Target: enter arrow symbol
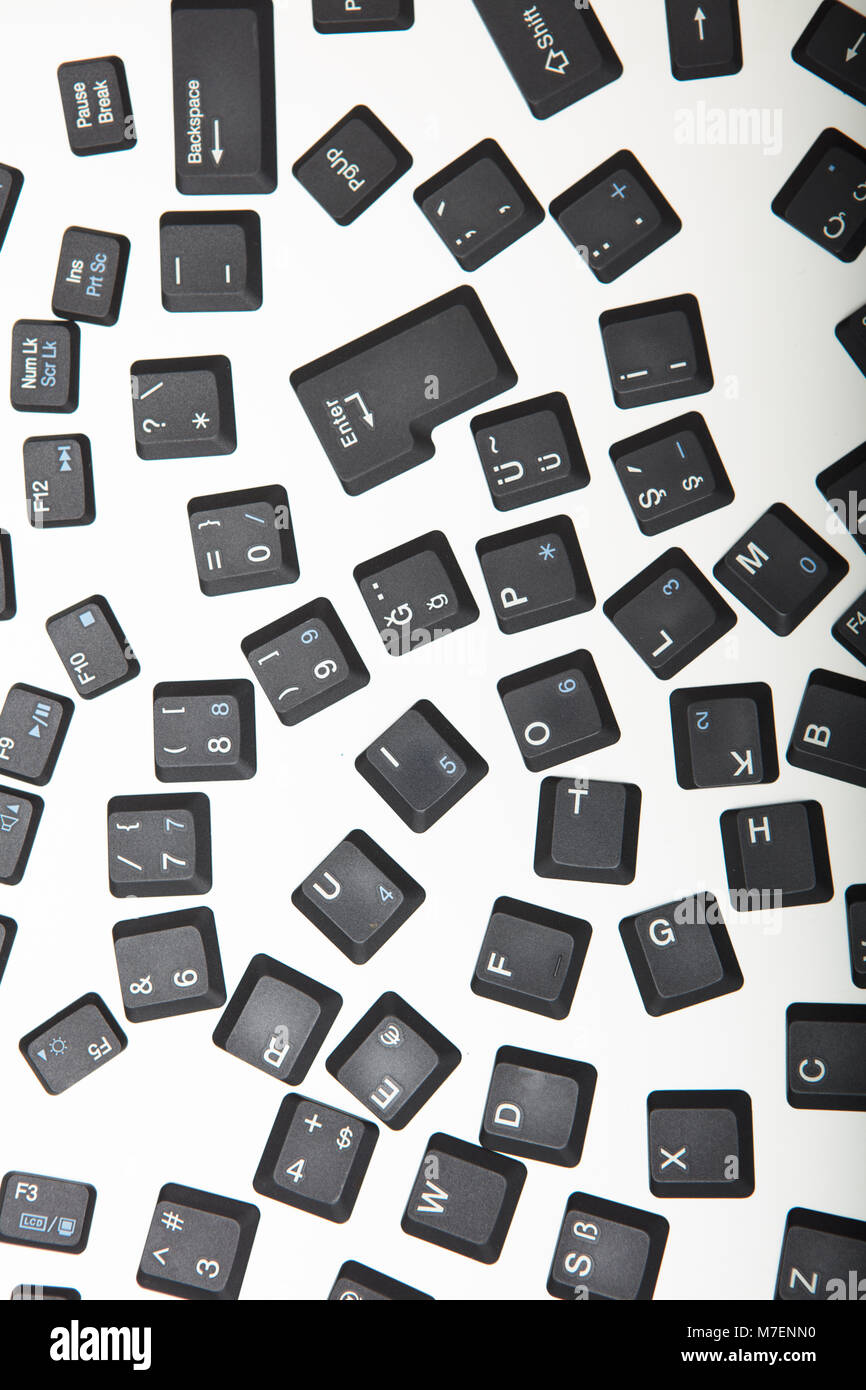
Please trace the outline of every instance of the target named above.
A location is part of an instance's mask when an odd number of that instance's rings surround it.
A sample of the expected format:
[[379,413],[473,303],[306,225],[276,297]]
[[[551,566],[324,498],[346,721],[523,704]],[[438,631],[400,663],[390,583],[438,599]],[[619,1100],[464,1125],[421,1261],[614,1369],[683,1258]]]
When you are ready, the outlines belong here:
[[220,137],[219,120],[215,119],[213,123],[213,146],[211,152],[214,161],[218,166],[223,156],[224,150],[220,144]]
[[344,398],[346,404],[353,400],[357,401],[363,419],[365,423],[370,429],[374,429],[374,417],[359,392],[356,392]]
[[846,58],[846,63],[854,59],[858,54],[862,42],[866,34],[865,30],[859,37],[854,45],[847,49]]
[[702,8],[698,7],[694,17],[699,29],[699,38],[702,43],[704,40],[704,25],[707,18]]

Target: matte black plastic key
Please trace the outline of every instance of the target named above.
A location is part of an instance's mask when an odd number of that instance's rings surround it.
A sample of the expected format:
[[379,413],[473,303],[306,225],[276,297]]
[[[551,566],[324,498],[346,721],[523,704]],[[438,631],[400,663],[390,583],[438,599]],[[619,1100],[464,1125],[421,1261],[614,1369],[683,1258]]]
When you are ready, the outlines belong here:
[[412,156],[371,110],[362,104],[353,108],[295,162],[292,173],[306,190],[340,226],[348,226],[370,207],[409,170],[412,164]]
[[775,1301],[807,1302],[812,1301],[862,1300],[866,1287],[866,1221],[851,1219],[804,1208],[792,1208],[787,1215],[774,1297]]
[[429,701],[421,700],[415,704],[357,757],[355,764],[357,770],[416,834],[426,831],[487,775],[489,765]]
[[160,1191],[142,1254],[137,1276],[138,1285],[146,1289],[187,1299],[217,1301],[236,1300],[239,1296],[260,1217],[259,1210],[255,1205],[169,1182]]
[[16,683],[10,688],[0,712],[0,773],[37,786],[45,786],[52,776],[74,712],[74,703],[71,699],[22,683]]
[[200,589],[206,596],[217,596],[295,582],[299,576],[298,559],[286,490],[280,486],[272,485],[192,498],[187,507],[192,542]]
[[711,391],[714,381],[699,304],[693,295],[685,294],[603,312],[599,321],[615,405],[622,409],[670,401]]
[[118,319],[125,281],[130,245],[126,236],[75,226],[67,229],[63,235],[51,306],[55,316],[111,327]]
[[414,24],[414,0],[312,0],[313,23],[316,31],[323,34],[391,31],[408,29]]
[[524,762],[530,771],[540,771],[619,742],[620,730],[590,651],[581,650],[543,663],[500,680],[496,686]]
[[107,803],[109,889],[114,897],[141,897],[195,895],[207,893],[212,885],[210,805],[204,793],[179,792],[171,795],[115,797]]
[[[866,884],[851,885],[846,891],[845,900],[852,981],[858,989],[866,989]],[[2,969],[2,949],[0,949],[0,969]]]
[[140,672],[140,666],[107,600],[101,594],[92,596],[48,618],[44,626],[77,692],[82,699],[93,699],[138,676]]
[[649,1165],[649,1184],[654,1196],[664,1198],[744,1198],[754,1193],[755,1181],[751,1099],[746,1092],[735,1090],[673,1090],[652,1092],[647,1099]]
[[593,932],[590,924],[584,920],[507,897],[499,897],[494,904],[471,982],[472,991],[477,995],[557,1020],[568,1016]]
[[555,392],[473,418],[471,427],[493,503],[498,510],[505,511],[585,487],[590,481],[589,471],[567,399],[561,392]]
[[11,537],[8,531],[0,527],[0,621],[5,621],[13,618],[17,610]]
[[543,877],[614,884],[629,884],[635,876],[641,802],[641,789],[633,784],[561,777],[543,779],[540,791],[534,862],[535,873]]
[[355,1261],[346,1261],[341,1267],[327,1301],[434,1301],[431,1296]]
[[379,1128],[369,1121],[304,1096],[293,1094],[282,1101],[253,1180],[253,1188],[260,1194],[326,1220],[344,1224],[351,1216],[379,1135]]
[[479,1139],[484,1148],[565,1167],[576,1167],[582,1154],[597,1077],[596,1068],[592,1064],[506,1045],[497,1051],[483,1115]]
[[160,683],[154,687],[153,710],[155,772],[158,780],[165,782],[185,782],[243,780],[255,775],[257,765],[254,690],[249,680]]
[[485,1264],[496,1263],[501,1253],[526,1179],[526,1168],[522,1163],[443,1133],[435,1133],[430,1137],[401,1221],[402,1228],[406,1233]]
[[658,1017],[735,992],[743,986],[743,977],[717,901],[711,893],[700,893],[624,918],[619,925],[620,933],[646,1012],[654,1017]]
[[818,138],[773,201],[772,210],[780,218],[843,262],[854,262],[866,245],[866,150],[835,128],[827,128]]
[[738,0],[704,0],[695,8],[692,0],[665,0],[666,15],[672,74],[679,81],[702,79],[734,74],[742,69],[743,59]]
[[786,1012],[787,1102],[796,1109],[866,1111],[866,1004],[846,1005],[815,1003],[795,1003]]
[[99,995],[90,993],[82,996],[24,1036],[19,1043],[19,1050],[49,1095],[59,1095],[120,1054],[127,1047],[127,1038]]
[[840,617],[831,629],[832,635],[854,658],[866,666],[866,590]]
[[861,103],[866,103],[866,25],[863,14],[838,0],[823,0],[795,44],[791,55],[794,61]]
[[146,460],[156,460],[219,455],[234,453],[237,443],[231,365],[228,358],[219,355],[136,361],[130,366],[135,446],[139,457]]
[[677,781],[684,789],[693,789],[775,782],[779,773],[772,691],[766,684],[759,682],[679,689],[669,698]]
[[96,517],[90,441],[86,435],[74,434],[51,436],[31,436],[23,443],[23,460],[28,519],[32,527],[40,530],[60,527],[90,525]]
[[44,801],[34,793],[26,793],[12,787],[0,785],[0,884],[15,885],[21,881],[29,860],[38,826],[44,809]]
[[0,164],[0,249],[2,249],[18,200],[24,181],[24,176],[17,168],[4,164]]
[[795,723],[786,758],[792,765],[862,787],[866,787],[866,682],[821,669],[811,671]]
[[79,1291],[69,1287],[38,1284],[22,1284],[15,1286],[10,1297],[12,1301],[80,1301],[81,1295]]
[[705,421],[699,413],[692,412],[612,445],[609,452],[621,484],[640,530],[646,536],[654,536],[730,504],[734,498],[734,491]]
[[682,550],[675,548],[666,552],[603,604],[605,614],[654,674],[661,680],[670,679],[728,632],[737,623],[735,614]]
[[849,565],[824,539],[809,527],[782,502],[770,507],[721,559],[713,568],[714,576],[779,637],[789,635],[847,574]]
[[799,906],[830,901],[833,895],[833,885],[822,806],[817,801],[805,801],[756,806],[725,811],[720,818],[720,824],[730,897],[739,912],[775,910],[780,907]]
[[440,531],[432,531],[367,561],[353,569],[353,575],[388,653],[393,656],[399,656],[477,621],[479,612],[447,537]]
[[303,1081],[322,1045],[342,1005],[341,994],[263,953],[252,958],[213,1033],[213,1042],[228,1053],[289,1085],[296,1085]]
[[17,923],[11,918],[4,916],[0,916],[0,982],[6,969],[15,937],[17,933]]
[[369,672],[329,600],[322,597],[245,637],[240,647],[282,724],[294,726],[369,684]]
[[86,156],[130,150],[136,146],[136,132],[124,63],[116,55],[61,63],[57,70],[62,105],[70,148],[75,155]]
[[112,934],[122,1000],[127,1019],[134,1023],[171,1017],[221,1007],[226,1001],[225,985],[214,916],[208,908],[198,908],[124,920],[115,924]]
[[683,227],[680,219],[635,156],[629,150],[621,150],[562,193],[550,205],[549,212],[601,283],[609,284],[676,235]]
[[862,305],[837,324],[835,332],[836,336],[862,374],[866,376],[866,305]]
[[547,1283],[547,1290],[553,1297],[570,1300],[647,1301],[652,1299],[669,1231],[669,1222],[662,1216],[576,1191],[568,1198]]
[[27,319],[15,322],[12,329],[10,399],[13,409],[26,412],[69,413],[77,409],[79,396],[80,330],[75,322]]
[[87,1245],[97,1193],[95,1187],[83,1182],[19,1171],[5,1173],[0,1189],[0,1242],[73,1254],[80,1254]]
[[415,189],[415,201],[460,266],[469,273],[476,270],[544,221],[544,209],[496,141],[485,139]]
[[262,276],[261,223],[257,212],[240,210],[166,213],[160,217],[160,260],[162,305],[168,312],[255,311],[262,305]]
[[840,529],[846,529],[855,541],[866,551],[866,441],[819,474],[816,479],[816,485],[834,512],[840,524]]
[[499,629],[509,635],[588,611],[595,606],[595,596],[573,524],[569,516],[562,515],[484,538],[477,543],[476,550]]

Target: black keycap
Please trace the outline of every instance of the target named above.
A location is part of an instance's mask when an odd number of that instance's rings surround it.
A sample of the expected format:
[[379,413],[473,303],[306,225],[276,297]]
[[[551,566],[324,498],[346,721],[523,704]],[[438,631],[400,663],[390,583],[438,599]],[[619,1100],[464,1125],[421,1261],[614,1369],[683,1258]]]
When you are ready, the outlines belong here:
[[108,854],[110,891],[114,897],[141,897],[195,895],[207,893],[212,885],[210,803],[203,793],[188,792],[169,795],[114,797],[108,802]]
[[496,1263],[501,1253],[526,1179],[526,1169],[522,1163],[443,1133],[434,1133],[430,1138],[401,1221],[402,1228],[406,1233],[486,1264]]
[[[852,981],[858,988],[866,989],[866,884],[853,885],[846,890],[845,898]],[[4,949],[8,952],[8,948],[4,946],[0,950],[0,973],[2,970]]]
[[653,1295],[670,1226],[662,1216],[576,1191],[568,1198],[547,1283],[548,1292],[556,1298],[574,1300],[650,1301]]
[[44,801],[35,794],[22,792],[12,787],[0,785],[0,884],[15,885],[21,881],[28,863],[36,833],[44,808]]
[[651,1092],[647,1100],[650,1189],[654,1196],[664,1198],[741,1198],[752,1195],[755,1185],[752,1115],[751,1099],[746,1092],[733,1090],[674,1090]]
[[46,785],[52,776],[74,712],[74,702],[67,698],[21,682],[10,687],[0,714],[0,773],[37,786]]
[[540,791],[534,866],[535,872],[542,877],[627,885],[635,875],[641,801],[641,789],[634,784],[560,777],[543,779]]
[[591,653],[582,649],[499,680],[497,689],[526,767],[537,772],[619,742],[620,731]]
[[363,831],[353,829],[292,893],[292,902],[339,950],[357,965],[369,960],[422,904],[426,896],[424,889]]
[[621,410],[668,401],[711,391],[714,381],[699,305],[694,295],[686,294],[603,312],[599,321],[614,400]]
[[341,1267],[327,1301],[434,1301],[431,1296],[355,1261],[347,1261]]
[[47,633],[60,657],[77,693],[84,699],[93,699],[138,676],[140,666],[106,599],[100,595],[92,596],[48,618],[45,625]]
[[461,1060],[461,1053],[447,1038],[395,993],[386,993],[379,998],[326,1060],[327,1070],[378,1119],[394,1130],[403,1129],[455,1069]]
[[862,305],[838,324],[835,331],[837,339],[844,347],[860,371],[866,376],[866,305]]
[[210,456],[234,453],[237,443],[231,365],[228,358],[218,355],[133,362],[131,369],[131,383],[135,445],[138,456],[146,460],[155,460]]
[[550,205],[550,212],[600,282],[608,285],[682,230],[681,220],[634,155],[629,150],[621,150],[559,195]]
[[338,1224],[347,1222],[353,1210],[379,1135],[378,1125],[299,1094],[284,1097],[253,1180],[255,1192]]
[[320,138],[293,166],[294,177],[340,226],[348,226],[377,201],[412,165],[412,156],[368,107],[358,104]]
[[17,923],[11,918],[4,916],[0,916],[0,980],[1,982],[6,968],[17,931]]
[[661,680],[670,679],[728,632],[737,623],[735,614],[682,550],[675,548],[666,552],[604,603],[604,612],[649,668]]
[[258,214],[252,211],[164,213],[160,219],[160,260],[162,305],[169,312],[250,311],[262,305],[262,273],[261,224]]
[[14,1301],[76,1301],[82,1299],[79,1291],[68,1287],[43,1285],[39,1284],[16,1285],[10,1297]]
[[10,620],[14,616],[17,610],[11,537],[8,532],[0,526],[0,621]]
[[342,1005],[342,997],[336,991],[264,954],[258,954],[252,958],[213,1033],[213,1042],[223,1050],[289,1085],[296,1085],[303,1081],[323,1043]]
[[414,0],[312,0],[313,20],[316,31],[323,34],[338,33],[371,32],[408,29],[414,24]]
[[447,537],[440,531],[433,531],[373,558],[356,567],[352,573],[389,655],[399,656],[475,622],[479,612]]
[[617,79],[622,73],[622,65],[590,4],[577,6],[557,5],[552,13],[550,5],[526,7],[524,0],[474,0],[475,6],[532,113],[537,119],[546,119]]
[[416,834],[426,831],[487,775],[489,765],[429,701],[421,700],[414,705],[366,748],[355,760],[355,768]]
[[87,436],[75,434],[55,436],[30,436],[22,445],[28,520],[35,529],[88,525],[95,519],[94,485],[90,442]]
[[192,498],[187,507],[193,547],[200,588],[209,597],[296,582],[299,575],[298,559],[286,490],[280,486],[274,485]]
[[252,683],[246,680],[161,683],[154,687],[153,711],[155,772],[158,780],[165,782],[185,782],[243,780],[255,775],[257,764],[254,695]]
[[810,528],[782,502],[770,507],[721,559],[714,567],[714,576],[779,637],[789,635],[848,573],[848,564],[825,540]]
[[792,56],[795,61],[861,103],[866,103],[866,26],[863,14],[836,0],[823,0],[793,48]]
[[94,1187],[83,1182],[18,1171],[5,1173],[0,1189],[0,1242],[79,1255],[86,1248],[97,1194]]
[[841,615],[833,626],[831,635],[855,658],[866,666],[866,591]]
[[433,457],[432,430],[438,425],[513,387],[518,378],[475,292],[466,285],[292,372],[292,385],[346,493],[356,496]]
[[127,1038],[99,995],[90,993],[84,995],[24,1036],[19,1043],[19,1049],[45,1090],[52,1095],[60,1094],[120,1054],[127,1047]]
[[145,1289],[189,1299],[226,1301],[238,1299],[261,1214],[255,1205],[169,1182],[161,1188],[151,1222],[137,1275],[137,1283]]
[[720,824],[730,897],[737,911],[766,911],[829,901],[834,896],[823,811],[818,801],[780,803],[729,810],[722,813]]
[[786,1012],[787,1102],[796,1109],[866,1111],[866,1005],[843,1005],[816,1003],[798,1003],[790,1005]]
[[195,908],[120,921],[114,925],[112,934],[122,1000],[127,1019],[134,1023],[165,1018],[220,1007],[226,1002],[225,985],[214,916],[208,908]]
[[229,6],[217,0],[172,0],[171,21],[176,187],[183,194],[217,195],[273,192],[277,183],[273,8],[271,0],[241,0]]
[[836,129],[827,128],[818,138],[772,202],[773,212],[807,237],[844,262],[854,262],[866,245],[866,150]]
[[562,393],[555,392],[473,418],[471,427],[493,503],[498,510],[505,511],[588,486],[590,479],[586,461],[567,399]]
[[569,517],[562,515],[484,538],[476,544],[476,550],[497,622],[501,631],[509,635],[588,611],[595,606],[595,596],[573,524]]
[[369,673],[329,600],[322,597],[243,638],[241,649],[283,725],[294,726],[369,684]]
[[619,925],[620,934],[646,1011],[652,1016],[658,1017],[740,990],[743,977],[717,901],[711,893],[700,893],[624,918]]
[[483,1115],[479,1139],[485,1148],[561,1166],[574,1167],[580,1162],[597,1078],[597,1071],[591,1064],[505,1045],[497,1051]]
[[866,788],[866,682],[824,670],[811,671],[796,719],[786,757],[791,765]]
[[761,682],[687,688],[674,691],[669,699],[677,781],[684,789],[694,789],[775,782],[779,773],[772,691],[766,684]]
[[55,316],[106,326],[116,324],[119,315],[125,280],[130,244],[125,236],[74,226],[65,231],[62,241],[51,306]]
[[0,248],[1,250],[24,182],[23,174],[16,168],[0,163]]
[[849,1300],[862,1300],[866,1277],[866,1222],[802,1208],[792,1208],[787,1216],[774,1298],[778,1301]]
[[684,81],[729,75],[741,71],[743,63],[738,0],[702,0],[696,8],[692,0],[665,0],[666,15],[672,74],[677,80]]
[[734,498],[734,491],[704,419],[699,413],[692,412],[611,445],[609,452],[621,484],[641,532],[646,536],[654,536],[730,504]]
[[499,897],[494,904],[471,982],[472,991],[477,995],[558,1020],[568,1016],[592,934],[591,925],[584,920],[507,897]]
[[476,270],[545,220],[544,209],[496,141],[485,139],[415,189],[414,199],[462,269],[470,272]]
[[62,105],[70,148],[75,155],[86,156],[133,149],[136,143],[136,133],[124,63],[116,55],[61,63],[57,71]]
[[15,410],[60,413],[70,413],[78,407],[80,354],[80,330],[75,322],[29,319],[16,321],[12,330],[10,400]]
[[841,529],[846,529],[866,552],[866,443],[862,443],[816,477],[816,484],[835,514]]

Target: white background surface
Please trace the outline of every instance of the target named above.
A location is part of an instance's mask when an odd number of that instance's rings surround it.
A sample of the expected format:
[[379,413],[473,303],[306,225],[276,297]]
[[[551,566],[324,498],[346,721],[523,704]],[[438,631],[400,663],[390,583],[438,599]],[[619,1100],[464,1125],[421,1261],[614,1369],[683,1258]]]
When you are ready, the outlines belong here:
[[[792,1110],[785,1102],[784,1010],[791,1001],[865,1002],[850,980],[843,902],[846,885],[865,879],[863,791],[788,767],[783,755],[808,672],[818,665],[863,678],[863,668],[829,637],[831,623],[865,586],[863,555],[846,534],[834,538],[852,570],[790,639],[778,639],[733,600],[738,626],[670,683],[657,682],[602,614],[600,603],[670,545],[681,545],[706,573],[762,510],[781,499],[818,530],[828,515],[813,478],[863,438],[863,380],[833,336],[834,325],[864,299],[862,265],[841,265],[771,214],[770,201],[822,129],[832,125],[863,141],[864,109],[789,59],[816,0],[741,0],[745,69],[737,76],[685,85],[672,80],[661,0],[599,0],[597,12],[626,70],[620,80],[543,124],[533,120],[469,0],[418,0],[416,26],[404,34],[317,36],[306,0],[283,0],[276,7],[279,189],[265,198],[184,199],[174,190],[169,3],[44,0],[38,8],[1,0],[4,91],[0,156],[27,177],[0,261],[4,380],[12,321],[47,316],[62,231],[72,223],[126,233],[133,245],[120,324],[109,330],[82,325],[81,402],[73,417],[22,416],[1,403],[0,522],[12,531],[19,613],[0,629],[0,687],[16,680],[71,693],[43,626],[47,616],[97,591],[107,595],[142,664],[139,679],[76,710],[23,884],[0,890],[0,909],[20,925],[0,995],[0,1170],[23,1169],[90,1181],[99,1189],[90,1243],[81,1257],[0,1245],[0,1299],[18,1282],[73,1284],[86,1297],[152,1298],[134,1280],[157,1190],[169,1180],[256,1202],[263,1213],[242,1297],[325,1298],[342,1261],[353,1257],[444,1299],[541,1299],[564,1203],[574,1189],[660,1212],[672,1223],[657,1298],[770,1298],[786,1211],[795,1204],[864,1218],[864,1117]],[[259,773],[251,782],[207,785],[213,817],[214,909],[229,993],[255,952],[267,952],[339,990],[346,1003],[301,1092],[355,1112],[358,1105],[325,1071],[324,1058],[382,991],[395,989],[460,1046],[464,1062],[402,1134],[384,1128],[350,1224],[336,1226],[254,1195],[250,1182],[285,1089],[211,1044],[217,1012],[127,1027],[129,1050],[87,1082],[51,1099],[17,1052],[18,1038],[84,992],[96,989],[123,1022],[111,940],[112,923],[137,911],[107,892],[104,806],[111,795],[165,791],[152,775],[151,690],[156,681],[249,676],[240,638],[322,593],[331,597],[372,673],[369,687],[299,727],[285,729],[257,690]],[[355,500],[343,493],[288,384],[290,370],[467,280],[476,287],[519,374],[519,386],[484,410],[559,388],[568,394],[593,476],[589,489],[505,515],[492,508],[465,416],[437,430],[435,459]],[[600,1073],[583,1159],[575,1171],[533,1163],[501,1260],[489,1269],[402,1234],[399,1220],[428,1136],[437,1129],[476,1140],[493,1055],[505,1042],[591,1061]],[[619,148],[632,149],[683,219],[683,232],[609,288],[598,284],[551,219],[474,275],[465,278],[412,201],[412,188],[482,138],[496,137],[544,204]],[[628,888],[553,882],[532,874],[539,778],[525,770],[494,687],[501,676],[583,646],[593,651],[623,734],[619,744],[553,772],[636,781],[644,790],[637,877]],[[653,1088],[744,1088],[754,1105],[757,1192],[743,1201],[656,1201],[647,1190],[645,1098]],[[728,906],[718,816],[727,806],[816,797],[825,809],[836,895],[828,905],[787,910],[765,924]],[[719,896],[746,981],[741,992],[658,1020],[645,1013],[616,928],[621,917],[704,887]],[[673,686],[765,679],[773,686],[782,769],[778,783],[744,792],[682,792],[675,783],[667,704]],[[475,997],[468,986],[492,902],[502,893],[588,918],[595,932],[569,1019],[558,1023]],[[426,887],[427,902],[367,966],[353,967],[290,903],[290,892],[351,827],[362,827]],[[596,319],[604,309],[685,291],[699,296],[717,385],[709,396],[623,413],[612,402]],[[413,835],[353,769],[355,754],[419,697],[429,697],[490,762],[490,776],[425,836]],[[736,490],[734,505],[651,541],[640,536],[606,453],[612,442],[694,407],[704,413]],[[351,576],[354,564],[436,526],[448,534],[482,611],[475,626],[397,661],[385,654]],[[264,224],[264,307],[256,314],[167,315],[159,298],[158,218],[166,209],[255,206]],[[239,446],[232,457],[145,464],[133,450],[128,374],[133,359],[224,351],[233,363]],[[296,586],[212,599],[198,591],[185,508],[194,495],[275,481],[288,488],[302,569]],[[496,628],[473,548],[478,538],[565,511],[574,518],[599,603],[594,612],[510,638]],[[291,177],[291,163],[356,102],[367,102],[414,155],[414,168],[350,229],[338,228]],[[55,73],[59,61],[116,53],[125,60],[139,138],[134,151],[79,160],[68,149]],[[36,532],[26,522],[20,443],[29,433],[86,432],[93,443],[98,518],[92,528]],[[782,111],[781,151],[677,144],[677,113],[701,103]],[[141,913],[172,910],[194,900],[142,900]]]

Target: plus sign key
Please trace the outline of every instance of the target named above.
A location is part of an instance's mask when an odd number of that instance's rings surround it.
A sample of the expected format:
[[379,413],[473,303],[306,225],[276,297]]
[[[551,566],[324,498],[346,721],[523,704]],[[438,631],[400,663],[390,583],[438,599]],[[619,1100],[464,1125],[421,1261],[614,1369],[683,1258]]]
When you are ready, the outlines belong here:
[[78,694],[84,699],[93,699],[136,677],[140,671],[140,667],[106,599],[100,595],[95,595],[82,602],[51,616],[46,622],[46,630],[66,669]]
[[19,1049],[47,1093],[57,1096],[90,1074],[127,1048],[127,1038],[99,995],[91,992],[81,997],[23,1037],[19,1043]]
[[282,1102],[253,1181],[253,1187],[259,1193],[314,1215],[339,1223],[347,1221],[351,1215],[379,1135],[378,1127],[371,1122],[294,1093]]
[[157,460],[232,454],[237,446],[231,366],[228,357],[211,356],[135,361],[130,370],[135,444],[138,457],[147,460]]
[[623,149],[551,202],[550,212],[601,283],[610,283],[681,231],[681,220],[632,153]]

